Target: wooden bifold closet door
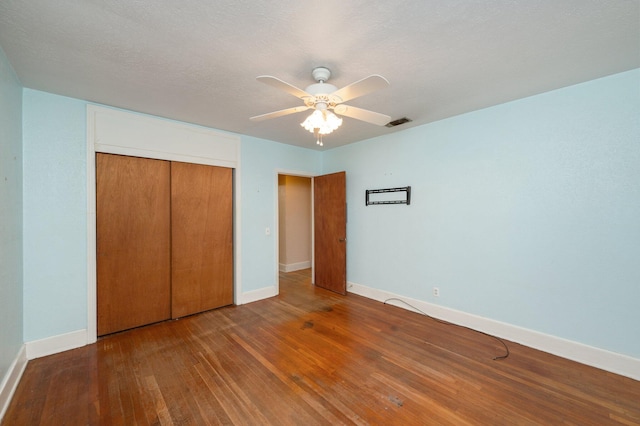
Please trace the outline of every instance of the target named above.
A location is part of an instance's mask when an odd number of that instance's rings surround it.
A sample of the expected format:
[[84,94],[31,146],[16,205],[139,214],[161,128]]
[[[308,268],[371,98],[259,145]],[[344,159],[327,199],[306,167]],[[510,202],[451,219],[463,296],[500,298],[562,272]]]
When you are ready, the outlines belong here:
[[96,160],[97,300],[97,333],[102,335],[164,320],[170,318],[170,210],[170,162],[106,154],[97,154]]
[[97,288],[98,335],[103,335],[168,319],[193,314],[233,303],[233,181],[231,169],[218,167],[99,153],[96,157],[97,213]]
[[175,318],[231,304],[233,303],[233,275],[232,170],[228,168],[173,162],[171,169],[172,214],[171,219],[172,251],[172,317]]

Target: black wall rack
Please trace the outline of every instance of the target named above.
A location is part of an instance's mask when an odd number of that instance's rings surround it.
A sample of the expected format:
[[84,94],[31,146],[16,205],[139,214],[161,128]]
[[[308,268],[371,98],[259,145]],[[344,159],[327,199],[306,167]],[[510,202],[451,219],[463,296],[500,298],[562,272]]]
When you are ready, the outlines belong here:
[[[372,205],[395,204],[403,204],[410,205],[411,197],[411,189],[410,185],[405,187],[380,189],[366,190],[365,205],[367,206]],[[396,200],[386,200],[374,201],[370,200],[370,194],[389,193],[393,192],[404,192],[405,194],[404,199]]]

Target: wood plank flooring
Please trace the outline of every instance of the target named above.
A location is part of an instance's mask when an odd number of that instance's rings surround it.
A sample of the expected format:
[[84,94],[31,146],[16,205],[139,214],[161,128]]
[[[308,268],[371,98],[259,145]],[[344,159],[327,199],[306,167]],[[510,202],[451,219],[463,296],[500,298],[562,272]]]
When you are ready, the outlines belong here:
[[512,353],[505,361],[491,359],[505,350],[497,340],[472,331],[436,322],[426,317],[351,294],[341,296],[310,285],[310,270],[281,275],[280,296],[238,307],[226,307],[174,321],[169,321],[100,338],[96,344],[30,362],[1,425],[318,425],[544,425],[571,424],[575,425],[640,424],[640,382],[507,342]]

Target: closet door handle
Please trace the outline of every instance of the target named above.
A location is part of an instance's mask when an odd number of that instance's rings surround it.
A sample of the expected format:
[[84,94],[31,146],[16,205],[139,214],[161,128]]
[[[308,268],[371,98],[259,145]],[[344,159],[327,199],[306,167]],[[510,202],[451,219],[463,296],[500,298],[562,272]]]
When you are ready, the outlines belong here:
[[341,238],[340,237],[339,242],[346,242],[346,238]]

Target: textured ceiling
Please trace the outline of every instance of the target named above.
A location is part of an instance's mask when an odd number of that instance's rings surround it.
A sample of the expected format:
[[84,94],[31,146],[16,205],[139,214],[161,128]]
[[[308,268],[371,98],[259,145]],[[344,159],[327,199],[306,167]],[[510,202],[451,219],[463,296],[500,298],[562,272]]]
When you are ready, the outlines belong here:
[[343,126],[324,139],[326,149],[623,71],[640,67],[640,2],[636,0],[407,0],[403,1],[197,0],[0,0],[0,43],[23,85],[30,88],[314,149],[314,137],[299,126],[308,112],[261,122],[251,122],[248,117],[303,104],[299,99],[256,81],[255,76],[269,74],[302,88],[312,83],[311,69],[325,65],[334,72],[330,82],[339,88],[369,75],[381,74],[391,82],[390,87],[347,103],[389,115],[394,119],[407,116],[414,121],[390,130],[345,117]]

